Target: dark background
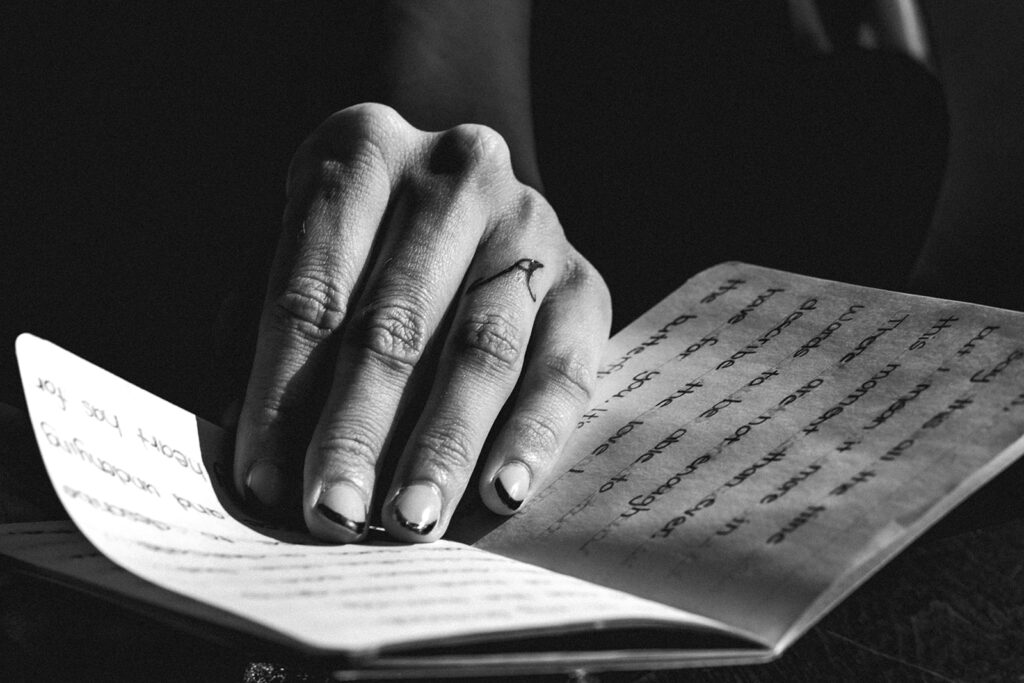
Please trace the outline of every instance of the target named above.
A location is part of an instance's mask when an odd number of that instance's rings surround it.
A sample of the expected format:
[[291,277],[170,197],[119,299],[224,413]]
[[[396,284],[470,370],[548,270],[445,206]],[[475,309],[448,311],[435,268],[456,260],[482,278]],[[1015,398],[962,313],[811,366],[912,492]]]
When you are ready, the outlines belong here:
[[[0,6],[0,222],[0,401],[21,404],[12,340],[22,330],[42,335],[170,400],[213,418],[241,389],[267,249],[279,227],[285,168],[296,145],[333,110],[377,96],[369,75],[385,34],[374,2],[289,1],[153,2],[114,0],[83,3],[13,0]],[[617,327],[630,321],[700,268],[732,258],[883,287],[901,288],[929,222],[945,163],[949,126],[943,89],[932,75],[903,56],[847,49],[822,57],[799,52],[782,2],[556,0],[536,3],[534,56],[536,123],[545,188],[572,240],[604,273],[615,299]],[[1012,479],[1004,475],[835,610],[776,664],[751,668],[600,677],[611,681],[1002,680],[1022,669],[1021,523],[1020,498]],[[36,680],[321,680],[315,672],[252,663],[268,653],[230,650],[38,582],[0,574],[0,677]],[[942,37],[1000,32],[971,22],[972,10],[999,4],[930,1],[945,16]],[[995,111],[1023,95],[1002,90],[977,106]],[[8,621],[18,611],[38,615],[38,624]],[[962,109],[977,105],[971,93],[954,98]],[[976,59],[969,68],[988,69],[1003,62]],[[840,13],[857,2],[828,3]],[[1016,179],[999,191],[1012,196]]]
[[[0,191],[0,402],[22,404],[12,341],[23,330],[42,335],[182,406],[212,418],[241,391],[269,245],[279,229],[285,169],[296,145],[332,111],[377,95],[368,75],[385,34],[373,2],[44,2],[16,0],[0,7],[0,131],[4,142]],[[931,74],[904,56],[851,49],[820,57],[798,51],[782,2],[596,2],[538,1],[535,14],[534,95],[540,162],[548,195],[573,242],[606,275],[620,328],[702,268],[730,258],[882,287],[902,288],[929,223],[945,164],[949,125],[942,88]],[[834,612],[776,665],[692,674],[694,680],[994,680],[1021,667],[1020,525],[980,531],[963,543],[955,533],[1000,521],[988,497],[948,520],[930,542],[916,546]],[[154,626],[148,620],[101,610],[89,599],[3,576],[0,593],[44,615],[67,614],[68,630],[48,634],[52,619],[19,640],[34,677],[105,681],[117,667],[126,679],[257,680],[280,680],[289,672],[251,664],[252,656]],[[77,615],[109,615],[110,632],[75,631]],[[618,681],[675,681],[678,674],[609,676]],[[1020,498],[1004,476],[999,499]]]
[[[0,347],[0,400],[21,404],[11,344],[21,330],[40,334],[181,405],[212,417],[238,392],[248,366],[247,341],[261,294],[266,246],[279,228],[286,165],[297,144],[332,111],[376,95],[367,78],[384,32],[374,3],[302,2],[193,2],[155,3],[110,1],[89,3],[15,2],[0,10],[4,34],[3,158]],[[535,13],[534,92],[541,167],[548,194],[574,244],[603,271],[613,294],[619,328],[702,268],[730,258],[882,287],[901,287],[927,226],[943,169],[947,124],[940,87],[922,67],[901,56],[851,50],[825,57],[805,55],[796,50],[783,3],[693,2],[561,2],[539,2]]]

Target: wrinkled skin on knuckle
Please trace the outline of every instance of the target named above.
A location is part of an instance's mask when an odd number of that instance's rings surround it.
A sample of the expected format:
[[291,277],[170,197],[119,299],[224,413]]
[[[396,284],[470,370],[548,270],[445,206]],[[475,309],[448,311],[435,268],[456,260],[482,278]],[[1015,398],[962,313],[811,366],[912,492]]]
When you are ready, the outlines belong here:
[[379,455],[379,440],[368,432],[347,426],[345,432],[331,435],[324,438],[317,444],[314,460],[331,478],[345,478],[362,485],[367,475],[374,472]]
[[274,298],[272,304],[273,318],[277,325],[285,331],[297,330],[306,337],[315,341],[323,340],[339,328],[346,314],[346,301],[330,278],[319,273],[307,271],[294,274],[290,276],[279,293]]
[[583,351],[573,348],[564,350],[559,353],[545,355],[542,360],[541,371],[542,381],[565,395],[574,407],[583,408],[589,406],[596,388],[596,368],[592,368],[583,357]]
[[481,364],[486,368],[502,372],[516,370],[522,357],[523,347],[520,330],[505,314],[498,312],[475,312],[468,315],[456,331],[456,348],[460,355]]
[[426,429],[416,438],[414,451],[419,461],[418,467],[425,468],[432,473],[434,480],[441,485],[465,480],[470,474],[473,468],[478,454],[469,447],[472,442],[470,427],[457,420],[450,420]]
[[384,362],[395,369],[404,372],[410,370],[423,355],[428,341],[428,323],[422,311],[424,307],[396,299],[369,304],[358,314],[354,332],[357,337],[357,345],[379,360]]
[[523,413],[515,416],[511,426],[517,445],[517,449],[521,454],[544,457],[557,455],[560,445],[559,431],[550,416],[538,413]]

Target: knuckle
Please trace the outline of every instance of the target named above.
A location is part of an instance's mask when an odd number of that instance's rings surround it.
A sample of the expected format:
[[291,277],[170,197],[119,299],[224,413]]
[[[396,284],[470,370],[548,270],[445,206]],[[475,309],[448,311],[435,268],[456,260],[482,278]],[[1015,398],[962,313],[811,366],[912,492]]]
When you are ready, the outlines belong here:
[[305,409],[303,398],[293,383],[285,383],[281,386],[276,383],[273,387],[255,401],[255,409],[251,414],[257,427],[264,429],[296,424],[304,415]]
[[569,399],[574,403],[589,405],[597,385],[596,371],[591,369],[590,365],[579,350],[572,350],[561,353],[545,355],[541,363],[542,382],[568,395]]
[[369,305],[360,313],[355,330],[359,338],[358,344],[375,358],[384,362],[395,370],[408,371],[424,353],[428,338],[428,324],[421,307],[403,302],[388,302]]
[[321,275],[306,272],[294,275],[286,282],[284,288],[276,297],[273,303],[273,309],[279,321],[284,323],[286,328],[297,328],[300,332],[313,339],[324,339],[339,328],[345,316],[346,306],[342,294],[331,280]]
[[417,439],[415,452],[419,454],[422,459],[419,465],[439,470],[444,475],[442,479],[464,479],[475,463],[477,455],[472,448],[471,429],[459,420],[447,421],[442,428],[432,428],[424,431]]
[[352,184],[353,178],[352,167],[340,161],[333,159],[322,159],[315,165],[314,178],[316,192],[329,202],[338,198],[346,188]]
[[571,286],[584,289],[595,285],[597,281],[601,279],[599,272],[581,255],[577,252],[573,251],[567,260],[566,265],[566,281]]
[[517,415],[511,425],[519,445],[523,451],[529,453],[554,454],[558,452],[561,442],[558,427],[550,415],[530,412]]
[[461,353],[492,369],[507,371],[514,369],[522,355],[522,344],[518,327],[505,315],[497,312],[481,312],[470,314],[462,323],[457,333],[456,342]]
[[440,136],[430,160],[431,170],[436,173],[473,178],[510,168],[510,153],[506,142],[500,134],[487,126],[475,124],[463,124],[449,129]]
[[563,353],[544,356],[541,363],[541,378],[543,383],[567,395],[573,404],[587,406],[592,399],[596,388],[596,372],[577,349]]
[[401,143],[409,139],[413,129],[395,110],[385,105],[373,103],[364,103],[341,110],[332,115],[313,135],[297,158],[310,159],[337,159],[345,166],[359,172],[382,170],[387,171],[388,161]]
[[574,249],[567,260],[565,274],[565,283],[567,287],[593,295],[603,308],[610,308],[611,302],[610,292],[604,279],[598,270],[578,252]]
[[346,189],[365,185],[367,178],[373,184],[387,186],[389,175],[388,158],[384,140],[358,135],[351,136],[338,134],[328,144],[322,140],[315,150],[301,149],[295,154],[289,167],[286,183],[286,193],[289,198],[298,197],[311,189],[328,200],[333,200],[341,196]]
[[330,116],[327,123],[334,130],[362,138],[374,140],[384,140],[408,127],[407,123],[397,111],[387,105],[371,102],[367,102],[348,107],[337,112]]
[[338,156],[347,161],[351,171],[360,174],[368,174],[374,177],[388,177],[388,142],[386,138],[364,137],[359,137],[344,143],[344,148],[338,150]]
[[374,470],[380,451],[379,441],[368,433],[347,426],[344,434],[335,434],[323,439],[317,447],[320,462],[329,463],[330,468],[343,470],[353,474]]
[[561,232],[561,227],[556,214],[548,201],[538,192],[532,188],[524,187],[516,207],[516,221],[520,224],[547,227],[554,226]]

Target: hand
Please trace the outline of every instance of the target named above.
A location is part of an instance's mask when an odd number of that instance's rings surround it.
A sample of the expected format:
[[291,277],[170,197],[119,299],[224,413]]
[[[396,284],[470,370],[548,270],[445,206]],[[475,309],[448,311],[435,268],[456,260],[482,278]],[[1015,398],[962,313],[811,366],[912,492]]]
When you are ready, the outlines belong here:
[[[363,538],[371,510],[379,509],[383,526],[398,540],[429,541],[442,537],[490,433],[494,437],[480,474],[480,495],[491,510],[509,515],[518,508],[560,453],[590,397],[611,314],[609,293],[597,271],[567,242],[553,210],[539,193],[515,180],[504,140],[489,128],[465,124],[437,134],[416,130],[388,107],[366,103],[332,115],[297,151],[289,172],[284,225],[261,318],[256,355],[238,428],[234,473],[239,492],[268,508],[288,506],[302,469],[301,506],[309,530],[325,539],[345,543]],[[373,505],[376,479],[394,471],[378,505]],[[514,389],[516,393],[501,424],[495,423]],[[398,461],[387,463],[393,441]],[[407,440],[398,426],[412,424]]]

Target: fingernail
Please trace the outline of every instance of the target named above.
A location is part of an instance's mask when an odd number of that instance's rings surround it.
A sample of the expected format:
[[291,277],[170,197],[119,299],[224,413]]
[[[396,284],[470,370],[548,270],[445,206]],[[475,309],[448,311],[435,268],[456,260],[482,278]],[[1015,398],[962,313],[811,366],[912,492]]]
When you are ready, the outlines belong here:
[[316,506],[317,512],[330,521],[357,536],[363,535],[367,527],[366,518],[366,505],[365,500],[361,492],[353,486],[347,483],[335,483],[321,493]]
[[441,499],[439,493],[434,485],[425,484],[413,484],[402,488],[397,494],[394,505],[395,518],[402,527],[419,535],[427,535],[434,529],[439,520],[441,509]]
[[247,498],[269,508],[276,507],[282,503],[285,492],[284,473],[276,463],[268,460],[260,460],[253,463],[245,477],[245,484],[247,491]]
[[530,483],[530,470],[521,462],[510,462],[501,467],[494,480],[494,487],[500,500],[508,509],[515,511],[519,509],[528,494]]

